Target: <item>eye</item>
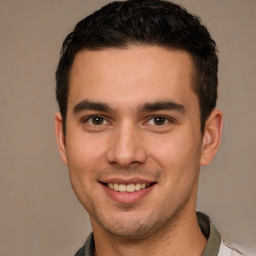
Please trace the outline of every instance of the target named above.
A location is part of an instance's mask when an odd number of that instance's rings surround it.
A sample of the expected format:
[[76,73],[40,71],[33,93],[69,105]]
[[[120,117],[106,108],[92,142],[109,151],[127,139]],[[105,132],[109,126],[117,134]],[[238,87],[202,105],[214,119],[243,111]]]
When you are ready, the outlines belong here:
[[96,125],[96,126],[108,124],[108,123],[103,117],[99,116],[90,116],[92,117],[88,117],[87,120],[86,118],[84,122],[86,122],[92,125]]
[[148,122],[149,123],[147,124],[160,126],[166,124],[168,121],[168,119],[162,116],[155,116],[149,120]]

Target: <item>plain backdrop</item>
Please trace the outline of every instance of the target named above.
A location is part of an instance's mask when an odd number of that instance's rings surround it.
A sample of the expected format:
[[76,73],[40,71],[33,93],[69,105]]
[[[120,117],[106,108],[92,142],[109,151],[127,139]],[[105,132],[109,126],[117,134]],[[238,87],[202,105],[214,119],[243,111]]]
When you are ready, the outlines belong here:
[[[79,20],[109,1],[90,0],[22,0],[0,0],[0,154],[0,256],[51,256],[55,255],[72,256],[84,242],[91,229],[88,216],[73,194],[69,181],[67,168],[61,163],[54,135],[54,113],[58,110],[55,98],[55,82],[54,75],[58,61],[60,49],[65,36],[70,32]],[[256,173],[254,164],[256,159],[256,88],[255,84],[256,72],[255,64],[256,60],[256,0],[175,0],[191,12],[199,15],[207,26],[218,46],[220,63],[219,68],[219,78],[220,94],[218,105],[224,112],[224,131],[222,145],[214,161],[207,167],[202,167],[197,208],[209,214],[224,238],[236,245],[247,254],[256,256]]]

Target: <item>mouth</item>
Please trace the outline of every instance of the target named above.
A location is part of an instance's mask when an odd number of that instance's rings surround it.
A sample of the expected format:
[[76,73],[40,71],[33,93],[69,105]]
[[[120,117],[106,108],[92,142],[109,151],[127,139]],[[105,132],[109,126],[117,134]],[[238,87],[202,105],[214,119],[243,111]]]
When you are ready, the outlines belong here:
[[147,188],[153,185],[155,183],[135,183],[127,184],[109,183],[103,183],[103,184],[112,190],[123,193],[131,193],[133,192],[142,190]]
[[124,179],[114,178],[110,180],[100,181],[100,183],[102,186],[107,195],[116,202],[124,204],[131,204],[139,201],[147,195],[151,193],[152,189],[154,188],[157,183],[146,180],[134,178],[123,180]]

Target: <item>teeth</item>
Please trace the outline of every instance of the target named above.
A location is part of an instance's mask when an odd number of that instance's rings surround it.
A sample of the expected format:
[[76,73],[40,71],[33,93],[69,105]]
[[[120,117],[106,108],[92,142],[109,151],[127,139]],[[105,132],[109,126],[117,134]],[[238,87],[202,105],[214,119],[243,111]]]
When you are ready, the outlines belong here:
[[143,186],[139,183],[137,183],[135,188],[136,190],[137,191],[141,189],[142,187]]
[[129,192],[134,192],[136,189],[136,185],[134,184],[130,184],[126,186],[126,191]]
[[149,187],[150,184],[143,183],[129,184],[128,185],[122,184],[112,183],[108,183],[107,185],[110,189],[121,192],[131,192],[129,193],[136,191],[138,191],[145,188]]
[[118,190],[121,192],[126,192],[127,188],[126,187],[128,186],[121,184],[118,186]]
[[114,190],[117,191],[119,191],[119,185],[115,183],[113,186],[114,186]]

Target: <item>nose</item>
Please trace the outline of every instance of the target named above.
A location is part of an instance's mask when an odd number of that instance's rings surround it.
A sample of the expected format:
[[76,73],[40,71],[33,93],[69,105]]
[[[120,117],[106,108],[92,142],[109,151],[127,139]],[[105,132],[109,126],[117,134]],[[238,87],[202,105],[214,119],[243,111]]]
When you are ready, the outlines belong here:
[[111,138],[111,142],[110,142],[107,154],[107,159],[109,163],[117,165],[121,167],[129,167],[135,165],[143,164],[146,160],[147,156],[144,143],[143,144],[143,139],[137,127],[134,127],[134,125],[126,123],[116,127],[112,133]]

